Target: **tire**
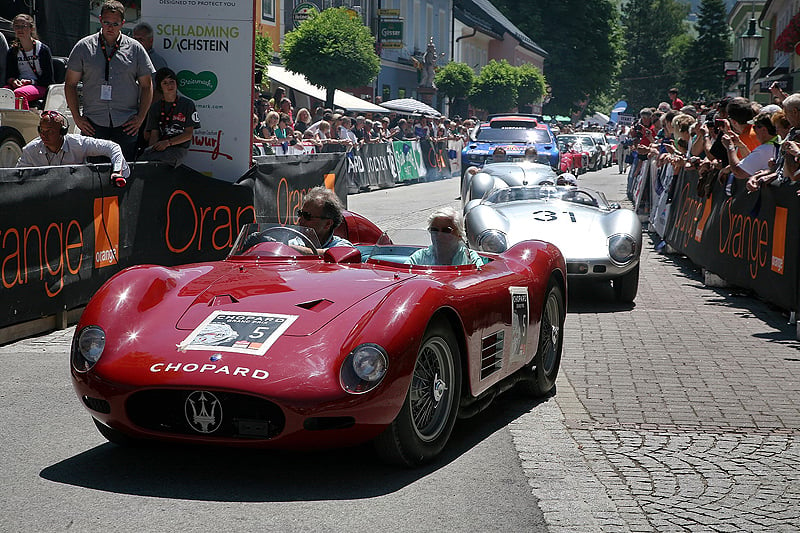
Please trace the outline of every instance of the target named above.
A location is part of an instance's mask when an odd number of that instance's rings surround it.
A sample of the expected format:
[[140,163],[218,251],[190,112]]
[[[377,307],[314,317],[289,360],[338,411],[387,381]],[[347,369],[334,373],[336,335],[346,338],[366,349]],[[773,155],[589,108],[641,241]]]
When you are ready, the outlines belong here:
[[566,312],[563,290],[552,278],[549,283],[542,310],[538,348],[532,362],[528,368],[529,376],[520,383],[520,388],[527,395],[539,398],[549,395],[555,389],[555,382],[559,371],[563,345],[563,329]]
[[619,278],[614,279],[613,286],[617,301],[627,303],[632,303],[635,299],[638,293],[639,273],[640,267],[638,263],[635,268]]
[[93,418],[93,422],[100,433],[105,439],[114,444],[125,447],[134,447],[142,444],[139,440],[131,438],[117,430],[114,429],[104,424]]
[[418,466],[433,459],[445,447],[453,428],[460,404],[461,386],[461,368],[458,344],[452,331],[445,323],[438,322],[429,326],[422,340],[405,400],[397,417],[385,431],[375,439],[374,444],[379,457],[387,463],[411,467]]
[[0,168],[8,168],[15,167],[18,160],[22,154],[22,148],[25,144],[24,141],[17,132],[10,128],[0,128]]

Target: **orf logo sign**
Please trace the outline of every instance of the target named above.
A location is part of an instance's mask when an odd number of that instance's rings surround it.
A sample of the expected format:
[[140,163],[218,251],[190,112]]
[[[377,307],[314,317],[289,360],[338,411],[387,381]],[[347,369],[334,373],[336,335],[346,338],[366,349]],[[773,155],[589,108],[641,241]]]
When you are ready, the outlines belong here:
[[119,208],[117,196],[107,198],[95,198],[94,203],[94,230],[95,234],[94,263],[95,268],[100,268],[119,263]]

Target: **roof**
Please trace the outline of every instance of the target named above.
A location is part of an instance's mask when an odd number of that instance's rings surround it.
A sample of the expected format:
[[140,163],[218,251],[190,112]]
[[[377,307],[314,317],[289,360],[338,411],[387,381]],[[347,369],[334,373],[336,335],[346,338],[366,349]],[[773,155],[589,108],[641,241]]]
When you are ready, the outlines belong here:
[[503,31],[497,30],[503,30],[511,35],[519,41],[522,46],[544,57],[549,54],[518,28],[507,18],[488,0],[454,0],[454,7],[460,8],[461,12],[464,16],[464,21],[473,26],[477,26],[483,29],[489,28],[502,35]]
[[[266,74],[269,78],[286,87],[290,87],[296,91],[307,95],[322,101],[326,101],[326,92],[324,88],[312,84],[307,80],[305,76],[286,70],[285,67],[274,65],[269,65]],[[389,113],[388,109],[364,100],[340,90],[336,90],[334,97],[334,106],[348,111],[382,113]]]

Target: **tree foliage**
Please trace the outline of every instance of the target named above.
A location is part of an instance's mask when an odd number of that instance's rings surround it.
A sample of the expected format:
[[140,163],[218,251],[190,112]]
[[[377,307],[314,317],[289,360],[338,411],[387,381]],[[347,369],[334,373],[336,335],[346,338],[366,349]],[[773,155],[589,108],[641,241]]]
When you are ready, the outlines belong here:
[[509,64],[506,60],[497,61],[492,59],[488,64],[484,66],[476,79],[469,96],[470,103],[475,107],[486,110],[491,114],[506,111],[515,108],[518,96],[519,76],[518,69]]
[[303,22],[297,29],[286,34],[281,51],[281,60],[288,70],[304,75],[313,84],[326,88],[326,106],[333,106],[333,96],[336,88],[368,85],[376,78],[380,70],[380,60],[375,51],[375,40],[370,31],[358,18],[353,18],[345,8],[331,8],[312,16]]
[[255,61],[263,67],[267,67],[272,61],[273,46],[272,41],[269,35],[263,35],[256,33],[255,38]]
[[613,81],[618,73],[622,50],[621,33],[617,22],[618,12],[613,0],[492,0],[494,4],[527,35],[548,53],[544,63],[544,73],[551,88],[552,99],[545,105],[545,111],[550,114],[567,114],[581,107],[581,101],[593,101],[604,94],[610,93],[614,87]]
[[628,109],[635,111],[646,106],[653,106],[666,99],[667,91],[680,80],[680,71],[670,70],[669,65],[681,65],[685,59],[679,51],[686,32],[685,21],[688,14],[688,5],[681,3],[677,0],[629,0],[623,10],[621,19],[625,41],[625,58],[622,65],[619,83],[620,96],[628,101]]
[[438,90],[451,99],[462,98],[468,95],[473,85],[475,78],[474,72],[467,64],[459,62],[450,62],[440,69],[435,76],[435,84]]
[[517,107],[540,102],[546,93],[546,79],[542,72],[537,68],[530,64],[524,64],[517,67],[519,83],[518,92]]
[[690,100],[701,98],[712,101],[721,95],[725,75],[723,66],[723,62],[731,57],[731,32],[726,20],[726,6],[724,0],[702,0],[700,5],[697,23],[697,38],[689,44],[686,59],[683,83],[684,92]]

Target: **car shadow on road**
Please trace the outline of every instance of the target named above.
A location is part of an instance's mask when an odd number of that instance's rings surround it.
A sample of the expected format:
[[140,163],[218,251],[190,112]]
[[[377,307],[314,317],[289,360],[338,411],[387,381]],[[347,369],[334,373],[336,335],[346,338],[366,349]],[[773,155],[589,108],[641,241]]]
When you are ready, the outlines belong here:
[[370,445],[334,450],[307,452],[291,452],[198,446],[156,445],[134,448],[126,448],[107,443],[85,451],[43,469],[39,476],[54,482],[109,492],[162,498],[228,502],[271,502],[361,499],[391,494],[423,478],[457,460],[487,438],[547,399],[534,400],[511,391],[501,395],[484,411],[469,419],[458,420],[448,443],[443,452],[431,463],[417,469],[408,469],[381,464]]
[[635,303],[617,301],[610,281],[570,280],[568,285],[568,313],[576,314],[585,313],[611,313],[625,311],[629,311],[635,307]]

